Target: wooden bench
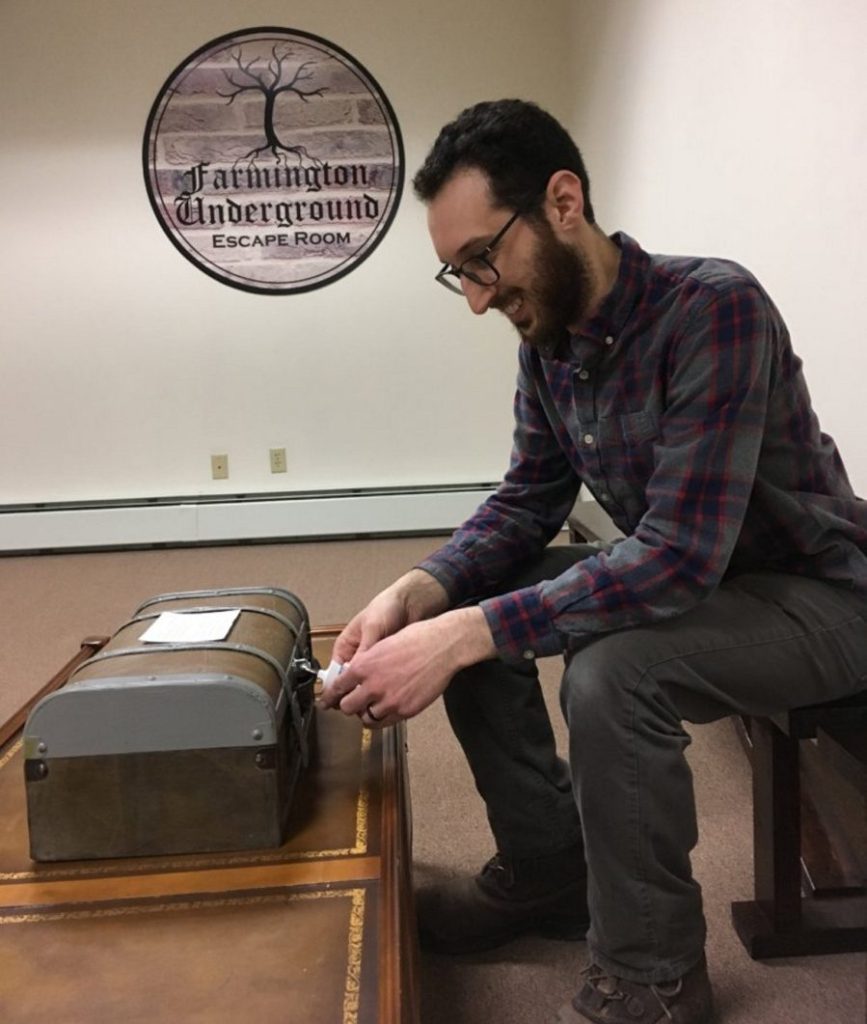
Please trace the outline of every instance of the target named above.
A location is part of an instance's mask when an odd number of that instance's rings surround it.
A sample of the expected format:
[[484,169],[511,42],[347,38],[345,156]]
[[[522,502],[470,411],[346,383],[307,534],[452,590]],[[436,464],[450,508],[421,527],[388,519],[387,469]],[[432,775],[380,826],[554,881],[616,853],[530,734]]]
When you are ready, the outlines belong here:
[[[861,821],[851,821],[860,842],[867,827],[867,691],[839,701],[799,708],[768,718],[751,718],[745,722],[753,769],[754,864],[754,900],[732,903],[732,916],[735,929],[753,958],[867,951],[867,880],[862,871],[855,883],[822,889],[815,884],[814,874],[804,862],[805,808],[809,811],[832,799],[832,784],[812,785],[806,805],[802,780],[802,746],[812,740],[818,757],[827,762],[835,759],[846,774],[847,784],[859,794],[856,805]],[[867,850],[859,850],[861,866]]]

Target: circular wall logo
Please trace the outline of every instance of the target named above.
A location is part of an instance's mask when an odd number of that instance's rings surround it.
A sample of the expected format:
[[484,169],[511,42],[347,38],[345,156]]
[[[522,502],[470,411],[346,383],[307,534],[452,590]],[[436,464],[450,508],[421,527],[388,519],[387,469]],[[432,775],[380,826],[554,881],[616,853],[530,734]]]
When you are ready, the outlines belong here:
[[229,285],[257,293],[284,294],[315,289],[346,275],[375,250],[395,217],[404,181],[403,144],[393,108],[373,77],[343,49],[319,37],[289,29],[257,27],[218,38],[197,50],[172,73],[154,102],[145,131],[143,153],[145,177],[151,204],[164,231],[181,253],[209,275]]

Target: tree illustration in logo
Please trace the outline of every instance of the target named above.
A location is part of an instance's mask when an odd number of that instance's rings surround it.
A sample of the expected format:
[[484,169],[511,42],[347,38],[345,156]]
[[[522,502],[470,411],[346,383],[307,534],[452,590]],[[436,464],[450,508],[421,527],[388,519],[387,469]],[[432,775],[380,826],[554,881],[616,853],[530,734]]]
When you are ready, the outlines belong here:
[[[282,160],[285,165],[290,154],[298,158],[299,164],[306,158],[318,166],[321,162],[311,155],[303,145],[286,145],[278,136],[274,124],[275,108],[278,97],[289,92],[306,104],[314,96],[322,97],[327,87],[311,88],[304,87],[314,76],[311,66],[315,65],[315,61],[304,61],[295,70],[287,82],[283,79],[289,75],[286,63],[291,53],[287,51],[279,55],[276,44],[271,51],[272,58],[264,68],[256,68],[260,58],[254,58],[245,64],[242,60],[241,52],[232,55],[237,71],[223,71],[227,81],[233,88],[232,92],[217,92],[232,104],[237,96],[247,92],[260,92],[265,98],[263,121],[265,144],[254,148],[236,162],[249,159],[253,164],[258,156],[270,151],[278,163]],[[241,76],[241,81],[236,80],[235,74]]]

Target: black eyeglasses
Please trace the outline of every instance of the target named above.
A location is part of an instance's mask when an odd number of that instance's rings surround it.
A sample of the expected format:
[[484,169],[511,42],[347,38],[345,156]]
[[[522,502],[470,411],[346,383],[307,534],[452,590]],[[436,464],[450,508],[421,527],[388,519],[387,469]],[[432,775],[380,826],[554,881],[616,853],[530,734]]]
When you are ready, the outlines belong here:
[[451,291],[460,294],[464,294],[460,279],[464,277],[476,284],[486,287],[495,285],[501,275],[489,258],[508,230],[521,214],[521,211],[516,211],[486,247],[479,253],[469,257],[456,267],[445,262],[434,278]]

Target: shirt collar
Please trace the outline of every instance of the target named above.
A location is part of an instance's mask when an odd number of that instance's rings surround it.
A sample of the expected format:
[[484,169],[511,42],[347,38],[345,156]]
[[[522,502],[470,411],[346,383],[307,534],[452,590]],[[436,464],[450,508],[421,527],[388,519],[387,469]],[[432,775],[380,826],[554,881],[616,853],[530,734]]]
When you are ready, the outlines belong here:
[[651,265],[650,256],[629,236],[622,232],[617,232],[609,237],[621,251],[621,256],[617,279],[613,287],[605,297],[596,312],[582,327],[574,339],[586,339],[603,345],[610,336],[617,340],[622,332],[644,289]]

